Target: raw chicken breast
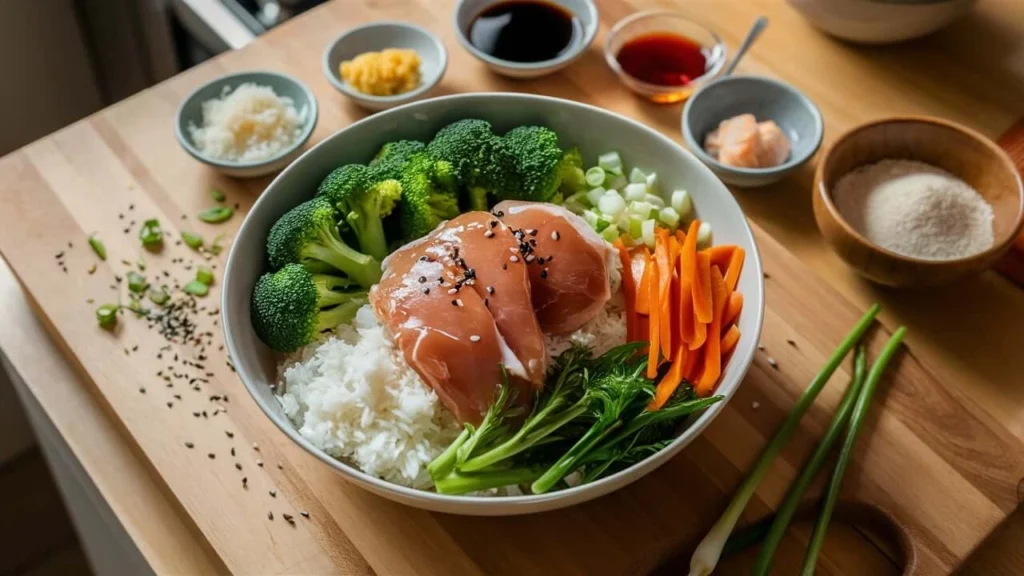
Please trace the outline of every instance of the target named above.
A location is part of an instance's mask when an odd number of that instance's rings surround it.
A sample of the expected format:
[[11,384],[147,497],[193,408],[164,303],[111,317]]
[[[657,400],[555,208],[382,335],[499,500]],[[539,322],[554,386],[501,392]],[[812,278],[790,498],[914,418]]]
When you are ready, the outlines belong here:
[[744,168],[766,168],[782,164],[790,154],[790,141],[776,123],[770,120],[758,123],[752,114],[742,114],[722,121],[717,129],[706,136],[704,144],[705,151],[724,164]]
[[520,240],[519,260],[528,262],[533,306],[542,330],[546,333],[565,334],[574,331],[599,313],[611,296],[609,277],[609,261],[613,254],[607,243],[578,216],[559,206],[543,203],[504,201],[495,206],[494,211],[513,231]]
[[528,380],[534,389],[542,389],[547,369],[547,358],[543,335],[531,302],[531,285],[527,266],[523,260],[511,261],[511,256],[518,254],[519,243],[511,229],[494,216],[485,212],[468,212],[453,220],[439,232],[438,239],[459,247],[458,257],[469,269],[464,273],[472,278],[467,282],[483,300],[485,305],[492,315],[499,331],[512,351],[524,366]]
[[790,153],[790,142],[788,138],[774,121],[769,120],[758,123],[758,128],[760,139],[760,148],[758,157],[759,167],[771,167],[780,165],[786,161]]
[[[406,361],[434,390],[442,402],[460,422],[478,423],[494,397],[501,380],[501,368],[503,364],[515,383],[531,381],[530,374],[501,334],[484,298],[476,290],[476,270],[489,279],[493,274],[485,267],[492,265],[500,270],[500,263],[484,262],[472,265],[466,257],[467,251],[483,256],[486,252],[470,247],[475,243],[483,243],[495,239],[484,237],[484,228],[492,217],[482,212],[464,214],[443,224],[428,235],[401,248],[385,260],[383,278],[371,289],[370,299],[376,314],[394,338]],[[502,279],[501,287],[508,290],[511,303],[516,281]],[[542,359],[544,355],[543,341],[538,328],[536,332]],[[506,228],[506,250],[515,243]],[[525,269],[519,264],[520,284],[525,283]],[[509,265],[513,276],[516,269]]]

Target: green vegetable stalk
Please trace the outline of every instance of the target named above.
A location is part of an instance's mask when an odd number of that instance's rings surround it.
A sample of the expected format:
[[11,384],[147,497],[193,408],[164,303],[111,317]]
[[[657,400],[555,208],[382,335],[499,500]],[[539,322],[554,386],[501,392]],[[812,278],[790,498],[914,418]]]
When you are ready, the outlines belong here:
[[225,222],[231,218],[234,212],[232,208],[225,206],[216,206],[202,211],[197,214],[197,218],[204,222],[213,224]]
[[857,437],[866,417],[872,397],[883,374],[906,334],[906,327],[900,327],[892,335],[883,348],[878,358],[873,365],[857,398],[846,432],[843,444],[827,490],[820,514],[811,537],[801,573],[805,576],[812,576],[815,571],[816,561],[822,547],[829,523],[837,500],[844,475],[850,460]]
[[195,280],[207,286],[211,286],[214,282],[215,277],[212,269],[206,266],[199,266],[197,269]]
[[163,241],[163,232],[157,219],[150,219],[145,221],[140,229],[139,237],[143,246],[148,249],[153,250],[157,250],[162,247]]
[[109,330],[114,328],[117,323],[117,314],[121,306],[114,304],[105,304],[97,308],[96,312],[96,316],[99,326]]
[[189,247],[194,250],[199,250],[203,247],[204,241],[201,235],[184,231],[181,234],[182,241]]
[[690,576],[707,576],[714,570],[724,546],[741,515],[743,510],[784,445],[796,430],[801,419],[829,379],[852,348],[856,345],[871,326],[880,309],[879,305],[875,303],[864,315],[835,351],[826,364],[811,382],[774,435],[751,470],[738,489],[726,510],[697,547],[691,559]]
[[132,270],[127,273],[128,288],[130,292],[138,294],[144,293],[148,285],[148,283],[144,276]]
[[107,251],[105,246],[103,242],[96,238],[95,234],[89,236],[88,241],[90,246],[94,252],[101,260],[105,261],[107,257]]

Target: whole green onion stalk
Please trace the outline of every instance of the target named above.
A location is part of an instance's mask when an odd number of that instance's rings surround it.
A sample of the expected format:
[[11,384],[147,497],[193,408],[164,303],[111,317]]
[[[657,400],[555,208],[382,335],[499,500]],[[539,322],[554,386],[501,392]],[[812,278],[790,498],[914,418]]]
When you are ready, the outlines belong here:
[[754,494],[757,487],[784,445],[796,430],[801,419],[829,379],[852,348],[856,345],[871,326],[874,319],[880,311],[880,306],[876,303],[863,316],[834,352],[826,364],[811,382],[764,450],[749,475],[746,477],[723,514],[700,543],[691,557],[690,576],[707,576],[713,571],[720,557],[723,548],[740,517],[744,508]]
[[804,466],[799,476],[791,486],[777,512],[765,537],[752,571],[754,576],[762,576],[770,573],[772,560],[789,524],[797,510],[802,498],[823,466],[829,454],[845,428],[864,382],[867,369],[866,352],[864,346],[859,345],[855,357],[853,379],[844,396],[825,435],[810,458]]
[[892,335],[883,348],[878,358],[871,369],[857,399],[824,500],[820,514],[811,537],[805,557],[802,572],[802,576],[812,576],[815,571],[816,562],[824,541],[827,530],[839,493],[843,477],[850,460],[857,437],[865,419],[874,392],[887,366],[898,349],[906,333],[906,327],[900,327]]

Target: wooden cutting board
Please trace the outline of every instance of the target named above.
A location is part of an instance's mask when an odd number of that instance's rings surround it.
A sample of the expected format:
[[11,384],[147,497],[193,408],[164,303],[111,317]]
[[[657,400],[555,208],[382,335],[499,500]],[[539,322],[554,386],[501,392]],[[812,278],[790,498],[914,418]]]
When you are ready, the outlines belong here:
[[[441,92],[523,88],[588,101],[637,117],[676,137],[678,108],[653,108],[616,91],[585,91],[558,75],[524,85],[485,75],[455,43],[447,26],[451,2],[394,1],[326,6],[298,19],[248,47],[187,72],[0,160],[0,250],[69,362],[92,389],[226,568],[237,573],[633,573],[646,571],[680,547],[692,546],[720,513],[733,489],[802,389],[862,311],[755,225],[768,279],[762,350],[735,398],[708,430],[678,457],[640,482],[609,496],[567,510],[516,518],[468,518],[423,512],[391,503],[352,486],[296,447],[262,415],[226,362],[216,312],[219,295],[216,285],[206,300],[201,331],[211,331],[211,342],[202,353],[190,346],[171,346],[135,318],[123,317],[114,334],[97,329],[93,309],[123,292],[116,282],[141,256],[150,276],[163,273],[187,282],[202,259],[173,241],[183,229],[211,238],[236,231],[243,214],[220,226],[200,224],[193,215],[214,203],[207,191],[217,187],[244,213],[269,180],[240,181],[224,178],[196,163],[177,147],[170,126],[178,102],[195,86],[227,71],[249,68],[282,69],[306,81],[321,100],[321,119],[313,138],[316,142],[363,114],[332,92],[318,69],[320,48],[343,27],[373,18],[402,16],[441,33],[453,59]],[[920,548],[922,574],[948,573],[1018,505],[1018,485],[1024,476],[1024,445],[1005,426],[918,360],[912,344],[883,383],[845,485],[845,494],[885,507],[910,528]],[[826,389],[749,507],[748,517],[757,518],[776,505],[826,425],[849,376],[847,364]],[[852,533],[843,547],[826,550],[826,569],[835,573],[880,545],[838,525],[835,531]],[[138,226],[154,216],[170,234],[161,254],[149,254],[138,246]],[[590,54],[568,73],[572,78],[589,75],[593,86],[614,85],[598,54]],[[93,231],[107,244],[109,260],[99,263],[85,243]],[[629,3],[601,2],[606,24],[634,9]],[[190,374],[167,386],[158,372]],[[197,392],[185,384],[194,375],[207,379]],[[807,534],[797,530],[788,543],[795,549]],[[202,370],[180,367],[184,359],[205,364]],[[872,335],[874,351],[886,334]]]

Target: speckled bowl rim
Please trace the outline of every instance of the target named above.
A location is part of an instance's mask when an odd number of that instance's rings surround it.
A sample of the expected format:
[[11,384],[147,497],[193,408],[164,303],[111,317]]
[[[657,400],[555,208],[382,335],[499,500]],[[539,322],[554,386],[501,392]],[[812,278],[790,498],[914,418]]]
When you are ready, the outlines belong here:
[[[383,105],[396,105],[412,101],[435,87],[445,75],[448,64],[448,53],[443,43],[438,37],[428,30],[417,25],[397,20],[380,20],[349,28],[340,34],[326,46],[322,56],[322,69],[329,82],[337,89],[347,96],[354,100],[375,103]],[[428,79],[421,75],[421,82],[419,86],[411,91],[390,96],[379,96],[362,93],[352,88],[340,76],[339,72],[333,69],[330,62],[330,56],[333,49],[346,38],[356,32],[368,29],[379,28],[386,26],[394,26],[407,29],[412,32],[424,36],[436,47],[440,55],[440,65],[437,72],[432,78]]]
[[[824,205],[834,218],[845,231],[864,245],[886,256],[919,265],[937,267],[945,267],[954,264],[986,259],[1007,249],[1024,229],[1024,182],[1013,160],[999,145],[975,130],[954,122],[929,116],[903,116],[896,118],[885,118],[864,123],[856,126],[841,135],[826,149],[815,171],[814,186],[814,194],[820,195]],[[892,251],[874,242],[857,230],[847,221],[833,201],[833,187],[826,184],[831,153],[846,144],[859,133],[882,126],[897,124],[927,124],[949,129],[979,143],[1000,159],[1001,163],[1015,178],[1017,199],[1017,215],[1011,233],[1000,242],[993,242],[992,246],[985,251],[954,259],[925,259]],[[950,172],[954,177],[961,178],[957,174]]]
[[[591,20],[589,25],[585,26],[583,38],[574,49],[555,58],[537,62],[517,62],[496,58],[481,51],[474,46],[466,36],[466,31],[459,24],[459,14],[467,2],[460,0],[453,11],[452,25],[455,30],[457,39],[461,46],[478,59],[492,66],[519,71],[536,71],[560,67],[576,60],[588,49],[595,39],[600,28],[600,15],[596,3],[592,0],[582,0],[587,7]],[[569,9],[556,0],[547,0],[563,9]]]
[[[184,150],[194,158],[209,165],[226,169],[253,169],[267,166],[280,161],[306,144],[312,135],[318,121],[318,104],[315,95],[306,84],[294,77],[283,73],[269,70],[249,70],[221,76],[203,84],[194,89],[180,104],[175,115],[175,132],[177,140]],[[239,84],[234,81],[240,77],[245,77],[255,74],[263,74],[277,77],[298,87],[306,95],[308,102],[307,114],[303,129],[299,136],[293,143],[270,158],[258,161],[240,162],[215,159],[201,152],[193,143],[190,137],[182,132],[182,117],[185,107],[197,98],[198,93],[210,86],[218,84],[231,85],[233,91]]]
[[[824,123],[822,114],[816,104],[798,89],[783,81],[759,75],[731,75],[713,80],[701,88],[688,99],[684,107],[681,120],[683,136],[687,144],[701,161],[717,170],[738,175],[765,176],[785,172],[806,162],[820,149],[824,136]],[[708,94],[710,89],[738,80],[755,81],[773,85],[791,93],[810,111],[814,120],[814,145],[800,156],[792,156],[783,164],[769,168],[748,168],[736,167],[724,164],[715,159],[705,152],[702,145],[698,142],[690,127],[690,113],[694,102],[699,98]]]

